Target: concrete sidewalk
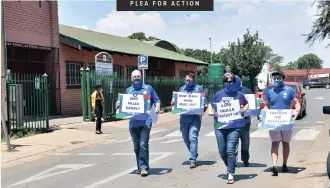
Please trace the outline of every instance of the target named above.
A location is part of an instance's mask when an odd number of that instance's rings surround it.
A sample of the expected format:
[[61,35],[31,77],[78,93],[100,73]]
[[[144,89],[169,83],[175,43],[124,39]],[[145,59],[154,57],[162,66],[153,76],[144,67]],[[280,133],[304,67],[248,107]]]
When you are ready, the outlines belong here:
[[[101,143],[107,140],[115,140],[126,139],[129,137],[128,126],[128,120],[117,121],[113,122],[106,122],[102,124],[102,130],[105,134],[99,135],[95,134],[95,122],[83,122],[81,117],[75,117],[71,118],[64,118],[51,121],[51,126],[57,126],[61,129],[50,133],[41,134],[23,138],[11,140],[13,151],[8,153],[6,143],[3,143],[1,148],[2,152],[1,156],[2,168],[6,168],[32,161],[40,159],[45,157],[54,155],[94,144]],[[168,113],[159,114],[159,119],[157,124],[153,127],[161,127],[171,125],[178,125],[179,116]]]

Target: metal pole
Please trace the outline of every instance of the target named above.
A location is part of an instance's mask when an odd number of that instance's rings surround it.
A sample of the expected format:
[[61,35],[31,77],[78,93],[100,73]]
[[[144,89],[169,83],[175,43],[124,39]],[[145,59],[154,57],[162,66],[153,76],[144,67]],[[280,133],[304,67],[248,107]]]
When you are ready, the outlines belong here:
[[7,127],[4,117],[3,109],[1,105],[1,114],[2,112],[1,117],[1,125],[2,123],[3,130],[5,137],[8,151],[11,151],[10,139],[9,138]]
[[145,82],[145,69],[143,69],[143,85]]

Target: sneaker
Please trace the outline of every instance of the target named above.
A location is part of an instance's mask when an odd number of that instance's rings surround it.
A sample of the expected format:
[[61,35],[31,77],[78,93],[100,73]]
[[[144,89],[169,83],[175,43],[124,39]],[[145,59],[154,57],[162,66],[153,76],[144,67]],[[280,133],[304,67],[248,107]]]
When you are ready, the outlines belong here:
[[148,176],[148,174],[147,170],[141,170],[141,176],[143,177]]
[[95,134],[101,134],[101,131],[96,131]]
[[288,172],[289,170],[287,166],[285,165],[283,165],[282,168],[282,172]]
[[273,166],[271,170],[274,176],[278,176],[278,170],[276,166]]
[[244,161],[246,162],[243,162],[245,167],[248,167],[249,166],[249,162],[248,161]]
[[229,173],[228,174],[227,184],[233,184],[234,182],[234,178],[233,174]]
[[190,169],[196,168],[196,163],[195,162],[191,162],[190,165]]
[[239,167],[236,163],[235,170],[238,170],[239,168]]

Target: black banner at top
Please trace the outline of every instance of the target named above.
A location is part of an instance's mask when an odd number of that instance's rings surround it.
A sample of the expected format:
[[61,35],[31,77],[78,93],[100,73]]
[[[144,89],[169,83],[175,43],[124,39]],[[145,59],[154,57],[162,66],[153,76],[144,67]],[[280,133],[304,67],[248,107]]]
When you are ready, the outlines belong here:
[[214,0],[116,0],[117,6],[117,11],[213,11],[214,9]]

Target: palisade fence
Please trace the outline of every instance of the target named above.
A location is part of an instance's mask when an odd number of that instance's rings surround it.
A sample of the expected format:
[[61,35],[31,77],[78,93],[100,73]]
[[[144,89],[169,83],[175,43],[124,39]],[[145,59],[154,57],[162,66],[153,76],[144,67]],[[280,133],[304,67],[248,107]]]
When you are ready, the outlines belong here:
[[42,75],[40,74],[21,74],[7,72],[6,77],[7,102],[8,122],[8,132],[14,131],[13,132],[26,129],[24,130],[34,129],[32,130],[41,129],[48,129],[49,127],[50,95],[50,84],[49,79],[47,74]]
[[[126,88],[130,87],[132,83],[130,77],[126,78],[115,75],[102,75],[98,74],[93,69],[92,71],[87,68],[85,71],[82,67],[81,72],[82,103],[83,113],[83,120],[86,121],[86,120],[93,121],[91,102],[91,95],[95,90],[96,85],[101,85],[103,89],[104,101],[104,111],[103,118],[108,121],[115,120],[116,111],[115,104],[117,100],[118,93],[124,93]],[[184,78],[168,77],[146,77],[145,80],[145,84],[151,85],[155,90],[161,101],[161,108],[169,107],[172,97],[172,92],[177,91],[184,83]],[[208,100],[212,99],[213,95],[222,88],[222,79],[215,79],[210,81],[207,77],[197,77],[196,82],[198,85],[202,86],[204,90]]]

